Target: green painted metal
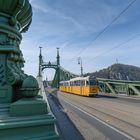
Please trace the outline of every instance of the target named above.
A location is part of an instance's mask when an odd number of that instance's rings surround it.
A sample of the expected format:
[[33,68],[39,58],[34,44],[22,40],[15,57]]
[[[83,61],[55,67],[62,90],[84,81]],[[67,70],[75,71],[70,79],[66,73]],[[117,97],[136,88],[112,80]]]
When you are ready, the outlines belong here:
[[28,116],[39,115],[46,114],[48,113],[46,101],[39,98],[30,98],[30,101],[28,98],[24,98],[19,100],[18,101],[11,104],[10,109],[10,116],[14,116],[12,117],[17,116],[15,117],[20,116]]
[[111,83],[105,82],[105,84],[109,89],[111,92],[111,93],[115,94],[115,90],[113,88],[110,84]]
[[[52,115],[45,114],[43,115],[25,116],[15,117],[9,117],[6,113],[2,115],[5,117],[1,118],[0,129],[0,139],[3,140],[58,140],[58,137],[55,132],[54,123],[55,120],[53,116],[52,118]],[[10,119],[7,119],[8,118]]]
[[55,69],[55,73],[52,83],[52,87],[58,88],[59,86],[59,82],[62,81],[68,80],[72,78],[79,76],[66,70],[62,67],[60,65],[60,61],[59,48],[57,48],[57,55],[56,60],[57,58],[56,62],[53,62],[53,63],[49,61],[50,62],[45,63],[47,62],[44,62],[42,58],[43,58],[42,55],[41,49],[40,47],[39,62],[39,67],[38,78],[40,74],[40,77],[42,77],[42,72],[45,68],[46,69],[50,68]]
[[101,78],[97,78],[100,88],[102,92],[109,92],[115,94],[122,93],[130,95],[140,95],[140,81],[131,81],[121,80],[105,79]]
[[[1,91],[0,98],[0,102],[12,102],[16,100],[21,96],[22,96],[19,92],[21,86],[23,81],[28,77],[22,70],[23,64],[24,66],[24,61],[22,53],[19,46],[20,43],[22,38],[21,33],[27,31],[32,19],[32,11],[31,6],[28,1],[28,0],[25,1],[21,0],[20,1],[14,0],[0,0],[0,61],[0,93]],[[17,95],[12,95],[15,94]]]
[[[137,93],[135,94],[140,95],[140,89],[137,89],[133,84],[129,84],[128,87],[134,91],[134,93]],[[140,85],[139,86],[140,88]]]
[[[109,79],[97,78],[99,85],[100,90],[103,92],[108,92],[114,94],[115,94],[121,93],[130,95],[128,94],[140,95],[140,81],[133,81],[117,80]],[[43,61],[41,52],[40,50],[39,61],[39,73],[42,77],[42,71],[47,68],[52,68],[56,70],[53,81],[52,82],[52,86],[54,87],[58,87],[60,81],[65,81],[75,77],[80,76],[75,74],[74,74],[66,70],[62,67],[60,65],[60,59],[59,52],[59,48],[57,48],[57,61],[54,63],[50,62],[50,61],[46,63],[44,62]]]
[[0,0],[0,61],[0,119],[0,139],[5,140],[16,140],[14,139],[22,140],[24,139],[29,140],[54,140],[58,139],[58,135],[56,134],[54,125],[55,121],[54,117],[48,113],[47,102],[45,102],[41,96],[38,96],[39,87],[36,79],[32,76],[25,74],[22,69],[24,65],[24,61],[22,53],[20,49],[20,43],[22,39],[21,33],[26,32],[31,24],[32,18],[32,8],[28,0]]

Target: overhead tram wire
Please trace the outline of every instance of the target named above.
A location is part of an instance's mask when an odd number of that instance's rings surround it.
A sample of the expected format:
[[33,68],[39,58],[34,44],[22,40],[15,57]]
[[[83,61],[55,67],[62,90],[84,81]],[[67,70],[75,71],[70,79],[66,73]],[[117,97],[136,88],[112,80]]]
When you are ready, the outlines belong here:
[[88,48],[90,47],[88,46],[90,45],[90,46],[103,34],[112,24],[126,12],[136,1],[137,0],[134,0],[130,2],[118,15],[106,26],[105,27],[101,32],[99,32],[92,42],[89,43],[89,44],[87,47],[83,48],[75,57],[71,58],[71,60],[78,58],[76,57],[78,56],[84,51]]
[[92,42],[89,43],[87,47],[83,48],[76,56],[78,56],[84,51],[88,48],[89,48],[89,44],[91,46],[105,31],[115,22],[115,21],[129,9],[136,1],[137,0],[134,0],[130,2],[118,15],[106,26],[105,27],[101,32],[99,32]]
[[116,49],[123,46],[128,43],[137,38],[140,37],[140,33],[136,34],[131,37],[125,41],[111,48],[96,56],[89,60],[90,61],[92,61],[97,60],[95,59],[109,53],[115,49]]
[[95,60],[95,59],[104,55],[108,53],[109,53],[115,49],[116,49],[123,46],[129,42],[130,42],[135,39],[139,37],[140,37],[140,33],[136,34],[135,35],[131,37],[127,40],[123,42],[118,45],[115,46],[111,48],[96,56],[89,60],[90,61],[91,60]]

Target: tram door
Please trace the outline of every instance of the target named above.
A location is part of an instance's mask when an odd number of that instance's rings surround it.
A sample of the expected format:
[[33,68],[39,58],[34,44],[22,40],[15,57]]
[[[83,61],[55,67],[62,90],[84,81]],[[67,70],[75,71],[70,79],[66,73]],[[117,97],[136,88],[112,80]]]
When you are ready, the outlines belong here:
[[84,92],[85,81],[83,80],[82,80],[80,82],[80,94],[82,95],[86,94]]

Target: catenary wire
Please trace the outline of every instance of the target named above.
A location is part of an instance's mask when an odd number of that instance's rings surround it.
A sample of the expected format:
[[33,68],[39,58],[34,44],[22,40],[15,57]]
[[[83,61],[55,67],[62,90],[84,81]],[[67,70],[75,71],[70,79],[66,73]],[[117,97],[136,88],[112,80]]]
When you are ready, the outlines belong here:
[[92,43],[91,41],[88,46],[84,48],[74,57],[70,59],[71,61],[77,58],[78,58],[78,56],[88,48],[89,48],[89,46],[93,45],[94,42],[106,31],[107,31],[107,28],[108,30],[110,26],[117,20],[119,20],[117,19],[121,17],[119,16],[122,16],[133,4],[137,1],[135,0],[134,0],[130,2],[118,15],[106,26],[105,27],[102,31],[98,33],[96,37],[95,37],[93,41],[92,39]]
[[137,38],[140,37],[140,33],[138,34],[136,34],[125,41],[121,43],[120,44],[113,47],[103,52],[89,60],[94,60],[99,57],[105,55],[109,53],[115,49],[116,49],[123,46],[128,43]]
[[130,2],[118,15],[107,25],[105,27],[102,31],[101,29],[101,32],[98,33],[96,37],[95,35],[95,38],[90,42],[89,43],[86,48],[85,46],[76,56],[76,57],[73,58],[77,58],[77,56],[78,56],[82,53],[88,48],[92,46],[90,45],[94,45],[93,44],[103,33],[109,29],[112,24],[126,12],[136,1],[137,0],[134,0]]

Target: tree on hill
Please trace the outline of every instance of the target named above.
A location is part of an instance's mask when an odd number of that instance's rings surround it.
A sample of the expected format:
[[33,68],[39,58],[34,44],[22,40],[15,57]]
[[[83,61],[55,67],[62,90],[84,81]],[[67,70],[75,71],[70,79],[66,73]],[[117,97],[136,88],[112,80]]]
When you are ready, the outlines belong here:
[[105,69],[100,70],[92,73],[88,73],[84,75],[86,76],[89,75],[98,77],[99,78],[113,79],[120,80],[125,80],[136,81],[140,81],[140,68],[135,66],[130,65],[118,64],[114,64],[109,67]]

